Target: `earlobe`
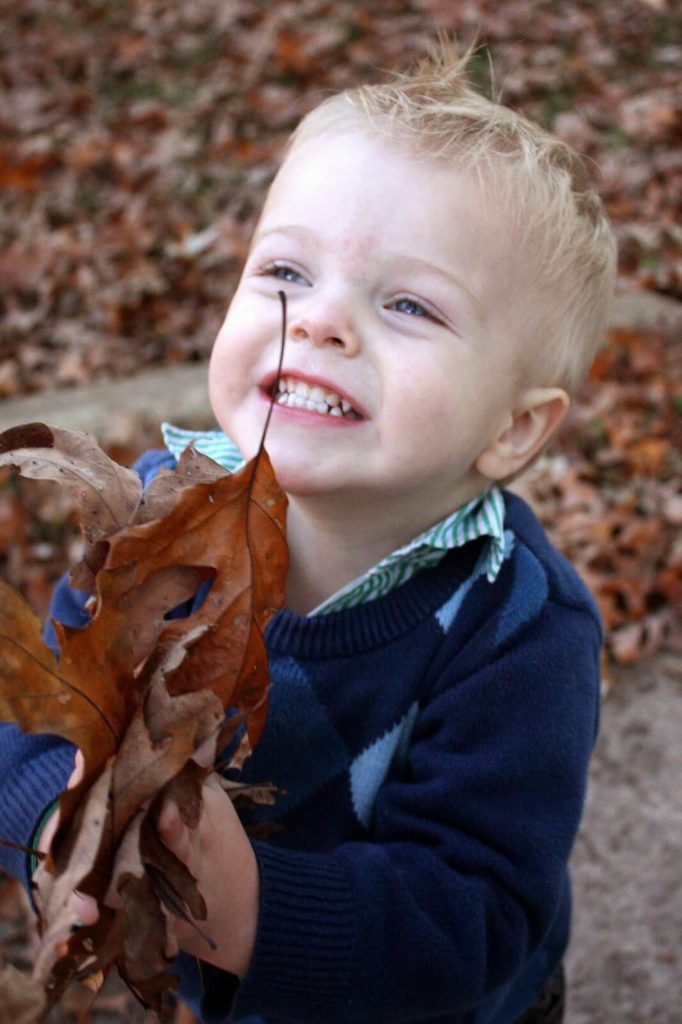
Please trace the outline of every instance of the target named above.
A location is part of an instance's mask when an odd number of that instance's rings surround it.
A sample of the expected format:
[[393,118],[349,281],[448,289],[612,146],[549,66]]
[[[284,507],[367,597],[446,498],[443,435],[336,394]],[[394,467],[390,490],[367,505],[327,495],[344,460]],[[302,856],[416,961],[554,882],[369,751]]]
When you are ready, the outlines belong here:
[[490,480],[502,480],[519,472],[541,449],[560,424],[569,407],[570,401],[566,392],[559,388],[532,388],[525,392],[516,408],[510,415],[496,436],[476,460],[475,467],[480,474]]

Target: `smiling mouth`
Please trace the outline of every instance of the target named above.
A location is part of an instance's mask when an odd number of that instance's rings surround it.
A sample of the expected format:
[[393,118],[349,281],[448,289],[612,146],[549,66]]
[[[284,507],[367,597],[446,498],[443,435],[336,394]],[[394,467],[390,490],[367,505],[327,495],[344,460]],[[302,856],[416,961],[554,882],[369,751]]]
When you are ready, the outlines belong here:
[[310,385],[301,380],[286,376],[281,378],[273,388],[271,394],[276,404],[317,413],[335,418],[341,418],[349,420],[359,420],[363,418],[353,407],[349,401],[336,393],[319,385]]

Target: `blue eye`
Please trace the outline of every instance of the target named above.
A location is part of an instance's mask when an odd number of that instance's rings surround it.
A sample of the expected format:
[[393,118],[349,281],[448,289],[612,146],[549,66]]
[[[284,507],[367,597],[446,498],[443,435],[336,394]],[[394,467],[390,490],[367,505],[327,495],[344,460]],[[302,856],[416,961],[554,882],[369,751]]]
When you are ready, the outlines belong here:
[[403,298],[398,300],[393,304],[396,311],[407,314],[411,316],[425,317],[429,318],[431,314],[422,306],[413,300],[407,298]]
[[292,283],[303,284],[307,283],[301,274],[289,266],[285,265],[272,264],[264,268],[262,273],[266,275],[275,277],[276,279]]

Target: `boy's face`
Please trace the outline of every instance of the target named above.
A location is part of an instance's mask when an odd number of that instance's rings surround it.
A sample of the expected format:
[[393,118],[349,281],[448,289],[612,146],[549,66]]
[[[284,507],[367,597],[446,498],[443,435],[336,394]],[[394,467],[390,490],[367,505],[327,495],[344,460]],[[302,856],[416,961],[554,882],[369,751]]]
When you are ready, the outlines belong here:
[[256,452],[267,413],[279,354],[282,316],[278,290],[286,292],[288,309],[282,383],[287,393],[312,391],[313,408],[305,407],[306,396],[280,398],[273,411],[266,446],[283,489],[292,496],[331,495],[341,508],[399,506],[411,523],[425,527],[480,491],[485,482],[476,472],[475,461],[504,421],[513,405],[520,329],[513,321],[509,242],[505,240],[504,214],[492,207],[473,176],[414,159],[387,142],[351,132],[320,136],[300,144],[289,154],[270,191],[241,280],[215,344],[209,371],[210,399],[219,424],[249,458]]

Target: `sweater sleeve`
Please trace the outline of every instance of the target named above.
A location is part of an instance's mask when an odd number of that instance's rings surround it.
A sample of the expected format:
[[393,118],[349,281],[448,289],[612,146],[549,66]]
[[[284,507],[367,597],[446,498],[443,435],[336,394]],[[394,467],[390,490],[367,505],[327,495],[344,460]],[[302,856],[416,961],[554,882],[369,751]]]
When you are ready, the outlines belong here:
[[[547,602],[540,617],[499,656],[462,677],[455,662],[439,674],[419,714],[406,767],[387,778],[377,798],[373,828],[366,841],[348,842],[327,853],[311,853],[255,842],[261,877],[260,917],[252,964],[236,995],[230,1020],[243,1020],[254,1014],[306,1023],[344,1024],[424,1019],[473,1020],[468,1014],[523,970],[549,932],[566,896],[567,864],[581,814],[598,709],[600,632],[595,619],[584,611]],[[211,1022],[227,1019],[228,1006],[206,1017]],[[206,1004],[219,1005],[216,990],[207,992]]]
[[[16,726],[2,723],[0,727],[0,775],[3,781],[0,790],[0,833],[3,838],[28,848],[31,844],[36,825],[49,805],[63,790],[74,765],[74,753],[71,745],[56,737],[23,735]],[[0,844],[0,869],[15,877],[28,887],[29,880],[28,856],[22,852]]]
[[[2,837],[27,847],[31,846],[35,829],[45,810],[64,789],[73,768],[75,750],[72,744],[57,736],[23,734],[15,724],[0,724],[0,817]],[[84,607],[88,595],[71,589],[65,576],[58,584],[52,596],[50,616],[68,625],[78,628],[88,622]],[[24,853],[0,845],[0,867],[29,886],[28,859]],[[49,646],[58,654],[56,638],[50,618],[44,629],[44,637]]]

